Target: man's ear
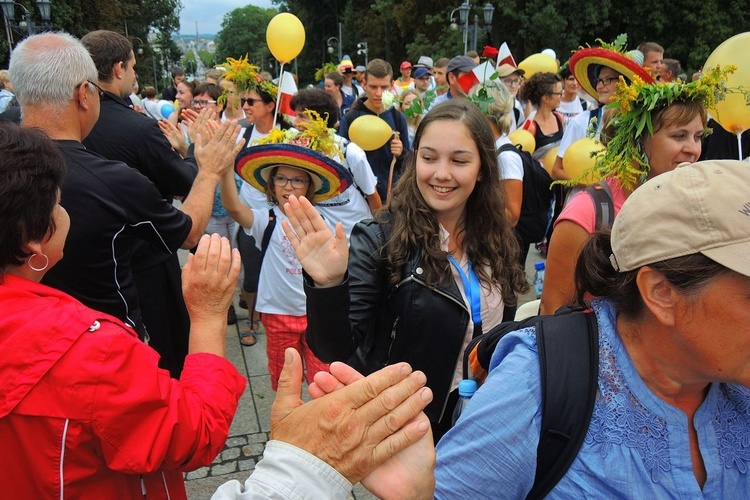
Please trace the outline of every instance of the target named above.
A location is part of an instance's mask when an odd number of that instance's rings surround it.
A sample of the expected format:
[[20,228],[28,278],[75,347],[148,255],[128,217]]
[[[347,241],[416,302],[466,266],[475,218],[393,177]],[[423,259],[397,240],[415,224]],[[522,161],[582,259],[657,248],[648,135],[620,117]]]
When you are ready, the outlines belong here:
[[76,88],[75,94],[75,98],[79,106],[84,109],[88,109],[91,104],[91,99],[96,98],[98,99],[98,95],[96,92],[92,92],[93,85],[90,82],[86,81]]
[[118,61],[113,67],[113,77],[116,79],[120,79],[123,77],[125,70],[125,62],[121,61]]
[[639,270],[636,279],[636,283],[640,292],[643,301],[645,305],[653,315],[662,325],[669,326],[674,326],[675,322],[678,317],[680,301],[685,299],[666,278],[664,275],[648,266],[646,266]]

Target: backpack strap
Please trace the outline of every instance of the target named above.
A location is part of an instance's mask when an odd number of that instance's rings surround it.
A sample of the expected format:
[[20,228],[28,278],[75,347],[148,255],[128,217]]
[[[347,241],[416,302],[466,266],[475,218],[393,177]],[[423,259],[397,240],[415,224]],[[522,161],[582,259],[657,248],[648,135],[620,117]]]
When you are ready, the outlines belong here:
[[590,424],[598,386],[599,349],[598,344],[598,328],[596,316],[593,312],[582,313],[578,312],[537,319],[535,323],[541,376],[542,402],[542,425],[537,452],[537,469],[533,486],[526,499],[543,499],[566,473],[579,451]]
[[245,140],[245,147],[247,147],[250,143],[250,141],[254,127],[254,124],[250,124],[245,130],[243,136]]
[[261,241],[261,262],[265,255],[267,249],[269,245],[272,234],[275,228],[276,222],[276,216],[273,208],[269,208],[268,224],[264,231]]
[[609,186],[606,182],[602,181],[598,183],[587,187],[585,190],[593,200],[595,211],[595,230],[611,227],[614,221],[614,206],[612,193]]
[[584,99],[579,97],[579,100],[583,110],[586,111],[588,107],[588,102]]

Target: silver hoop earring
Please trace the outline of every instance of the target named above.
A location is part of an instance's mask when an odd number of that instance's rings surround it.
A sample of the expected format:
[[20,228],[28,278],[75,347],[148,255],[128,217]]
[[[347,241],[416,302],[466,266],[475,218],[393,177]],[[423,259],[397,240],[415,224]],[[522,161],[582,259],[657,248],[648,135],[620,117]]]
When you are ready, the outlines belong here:
[[[32,255],[28,257],[27,262],[28,267],[34,271],[39,272],[43,271],[48,267],[49,263],[49,259],[45,254],[41,253],[42,254],[32,254]],[[34,267],[32,263],[32,259],[38,255],[45,258],[45,263],[42,267],[38,268]]]

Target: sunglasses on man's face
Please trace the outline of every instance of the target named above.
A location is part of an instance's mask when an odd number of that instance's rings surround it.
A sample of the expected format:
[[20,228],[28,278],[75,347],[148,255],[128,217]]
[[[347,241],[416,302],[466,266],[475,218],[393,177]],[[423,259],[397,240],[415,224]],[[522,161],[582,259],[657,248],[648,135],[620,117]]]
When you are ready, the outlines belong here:
[[241,105],[243,106],[246,104],[250,106],[252,106],[257,102],[262,102],[262,99],[258,98],[240,98]]

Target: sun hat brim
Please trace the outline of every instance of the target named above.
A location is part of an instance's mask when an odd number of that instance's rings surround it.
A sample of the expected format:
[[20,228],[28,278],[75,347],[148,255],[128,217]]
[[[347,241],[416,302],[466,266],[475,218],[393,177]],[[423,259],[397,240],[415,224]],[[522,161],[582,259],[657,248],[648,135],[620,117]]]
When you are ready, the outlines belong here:
[[314,150],[301,146],[290,144],[264,144],[244,149],[237,157],[235,161],[235,170],[239,176],[253,187],[264,193],[273,167],[284,165],[304,170],[311,174],[315,188],[314,202],[320,202],[329,199],[345,191],[353,182],[351,172],[338,162]]
[[596,81],[598,77],[598,69],[602,66],[608,67],[619,73],[632,82],[636,75],[646,83],[651,84],[655,83],[654,79],[647,70],[633,60],[622,54],[603,48],[585,48],[574,53],[570,60],[570,69],[584,90],[598,100],[598,93],[596,89]]

